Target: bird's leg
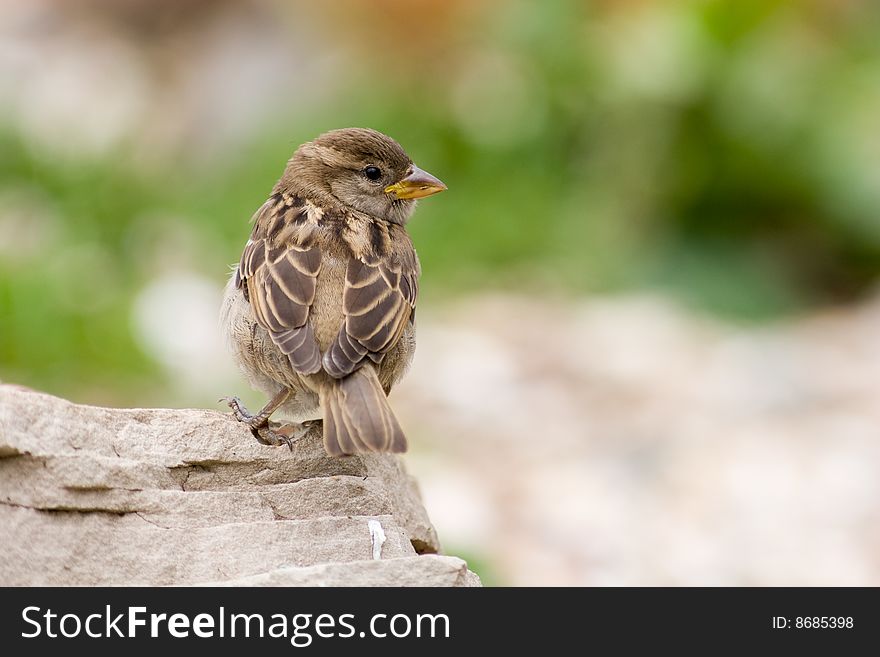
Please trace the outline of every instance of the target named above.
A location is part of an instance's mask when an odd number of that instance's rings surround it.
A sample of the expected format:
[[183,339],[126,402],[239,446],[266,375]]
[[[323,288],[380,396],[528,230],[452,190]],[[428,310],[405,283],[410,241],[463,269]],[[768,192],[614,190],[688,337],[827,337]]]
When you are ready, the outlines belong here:
[[271,414],[282,404],[286,401],[290,394],[290,390],[284,389],[269,401],[257,414],[251,414],[238,397],[224,397],[219,400],[224,401],[228,404],[237,420],[255,427],[266,425]]
[[289,398],[291,391],[285,388],[277,394],[256,414],[251,414],[244,406],[240,399],[236,397],[225,397],[220,399],[228,404],[237,420],[249,426],[253,435],[259,443],[275,446],[285,444],[292,450],[292,442],[303,436],[287,429],[288,426],[292,426],[295,430],[299,425],[288,425],[277,429],[270,426],[269,421],[271,414]]

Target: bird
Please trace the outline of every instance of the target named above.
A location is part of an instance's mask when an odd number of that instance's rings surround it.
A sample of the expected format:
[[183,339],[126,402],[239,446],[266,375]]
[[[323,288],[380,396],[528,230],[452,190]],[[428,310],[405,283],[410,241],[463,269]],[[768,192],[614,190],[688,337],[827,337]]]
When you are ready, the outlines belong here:
[[[407,370],[415,350],[415,314],[421,266],[407,227],[418,200],[448,189],[441,180],[416,166],[398,142],[375,129],[347,128],[329,131],[297,148],[265,203],[254,213],[252,232],[225,288],[220,315],[221,328],[232,356],[252,386],[270,399],[260,411],[252,414],[237,397],[223,397],[237,420],[247,425],[259,443],[291,447],[322,419],[324,449],[331,457],[372,452],[405,452],[408,443],[386,397]],[[276,410],[290,421],[284,425],[269,419]]]

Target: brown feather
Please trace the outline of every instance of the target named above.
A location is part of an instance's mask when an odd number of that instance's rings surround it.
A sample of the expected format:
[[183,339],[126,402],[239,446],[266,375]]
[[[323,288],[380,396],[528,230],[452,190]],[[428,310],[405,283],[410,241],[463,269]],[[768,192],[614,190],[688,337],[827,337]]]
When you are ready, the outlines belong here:
[[[310,310],[315,298],[318,274],[321,266],[321,252],[317,245],[310,246],[274,244],[271,235],[279,233],[273,227],[305,213],[304,204],[284,195],[275,193],[257,213],[252,238],[244,250],[238,271],[241,283],[245,288],[257,322],[267,330],[273,342],[287,356],[293,370],[302,374],[311,374],[321,370],[321,355],[312,327],[308,322]],[[299,212],[288,212],[291,206],[298,208]]]
[[364,366],[341,380],[326,387],[322,392],[324,411],[324,439],[326,451],[332,455],[368,452],[404,452],[407,447],[406,438],[388,403],[386,395],[382,389],[373,366]]
[[395,346],[409,321],[416,301],[417,291],[418,263],[408,238],[404,240],[398,236],[398,241],[409,248],[402,257],[390,251],[383,256],[374,252],[364,259],[352,258],[348,264],[342,301],[345,322],[335,340],[323,357],[324,370],[335,378],[341,378],[354,372],[366,358],[379,364],[384,355]]

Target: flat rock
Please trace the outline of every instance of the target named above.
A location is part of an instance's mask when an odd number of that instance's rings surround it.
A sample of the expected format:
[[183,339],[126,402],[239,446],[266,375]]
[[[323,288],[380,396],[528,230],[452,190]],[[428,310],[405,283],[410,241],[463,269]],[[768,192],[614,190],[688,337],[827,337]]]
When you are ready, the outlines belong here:
[[319,429],[295,443],[293,450],[258,445],[248,430],[226,414],[190,409],[111,409],[80,405],[16,386],[0,385],[0,509],[5,557],[0,563],[0,585],[235,585],[474,586],[480,581],[460,559],[439,555],[440,543],[420,500],[418,489],[397,455],[371,455],[330,458],[323,451]]

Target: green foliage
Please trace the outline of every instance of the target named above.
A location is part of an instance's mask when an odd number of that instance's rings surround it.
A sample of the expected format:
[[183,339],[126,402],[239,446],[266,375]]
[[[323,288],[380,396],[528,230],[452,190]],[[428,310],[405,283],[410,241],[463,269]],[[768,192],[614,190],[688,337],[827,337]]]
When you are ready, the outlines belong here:
[[0,131],[0,215],[24,211],[54,219],[29,226],[30,236],[3,235],[0,278],[0,377],[67,392],[74,386],[88,390],[110,380],[119,384],[90,396],[103,401],[124,401],[155,384],[158,368],[132,339],[131,304],[137,291],[166,267],[189,268],[221,281],[248,236],[247,220],[265,198],[295,145],[329,128],[366,124],[397,137],[421,165],[448,183],[449,192],[423,202],[411,227],[425,270],[424,295],[451,296],[492,288],[578,293],[648,288],[674,293],[702,308],[736,318],[759,319],[857,297],[870,289],[880,272],[880,131],[880,11],[875,3],[717,2],[675,3],[518,2],[481,6],[451,28],[442,57],[432,52],[405,71],[402,52],[365,53],[361,66],[321,106],[281,113],[249,144],[207,161],[181,153],[147,166],[124,147],[107,156],[53,159],[29,147],[12,124]]

